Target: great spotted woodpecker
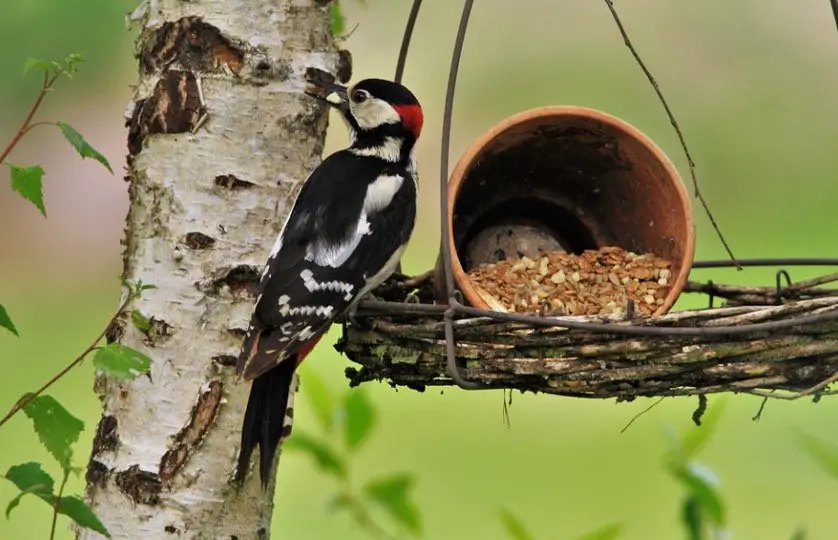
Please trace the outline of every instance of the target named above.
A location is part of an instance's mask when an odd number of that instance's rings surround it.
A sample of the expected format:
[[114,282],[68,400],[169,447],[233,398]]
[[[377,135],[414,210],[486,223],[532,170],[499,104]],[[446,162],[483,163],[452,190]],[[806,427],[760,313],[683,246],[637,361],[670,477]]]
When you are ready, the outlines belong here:
[[289,402],[294,371],[336,319],[354,310],[359,300],[389,277],[398,264],[414,227],[417,207],[417,175],[414,149],[423,125],[423,112],[415,96],[405,87],[386,80],[366,79],[349,88],[331,84],[318,84],[319,92],[306,92],[338,109],[349,129],[350,146],[327,157],[307,178],[273,247],[260,280],[256,304],[237,364],[237,374],[253,381],[243,423],[236,479],[241,484],[247,472],[253,450],[260,447],[259,471],[263,486],[267,484],[281,440],[290,434],[293,409]]

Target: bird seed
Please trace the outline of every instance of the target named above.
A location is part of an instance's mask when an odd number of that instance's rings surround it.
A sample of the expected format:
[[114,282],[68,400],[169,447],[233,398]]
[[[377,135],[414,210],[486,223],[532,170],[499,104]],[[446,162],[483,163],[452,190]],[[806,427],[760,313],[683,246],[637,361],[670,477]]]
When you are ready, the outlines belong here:
[[578,255],[560,251],[545,253],[536,260],[526,257],[479,265],[466,273],[479,295],[493,310],[523,313],[539,313],[544,305],[546,312],[570,315],[624,315],[629,300],[634,301],[636,311],[649,316],[662,305],[670,289],[671,263],[652,254],[637,255],[618,247],[604,247],[597,250],[587,250]]

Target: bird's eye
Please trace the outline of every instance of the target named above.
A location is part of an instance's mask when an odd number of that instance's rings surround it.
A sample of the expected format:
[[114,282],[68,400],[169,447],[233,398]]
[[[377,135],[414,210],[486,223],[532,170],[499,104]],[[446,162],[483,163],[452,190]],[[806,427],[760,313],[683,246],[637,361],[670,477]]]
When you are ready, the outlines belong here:
[[369,96],[368,92],[361,90],[356,90],[352,92],[351,98],[353,102],[357,103],[361,103],[367,100]]

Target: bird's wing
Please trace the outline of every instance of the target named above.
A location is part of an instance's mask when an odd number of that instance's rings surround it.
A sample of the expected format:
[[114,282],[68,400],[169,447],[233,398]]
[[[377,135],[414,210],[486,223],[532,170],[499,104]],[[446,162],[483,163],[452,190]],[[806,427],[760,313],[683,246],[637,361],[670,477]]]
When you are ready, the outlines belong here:
[[[378,165],[375,161],[355,160],[349,162],[333,159],[334,153],[322,163],[306,181],[265,267],[259,285],[257,302],[237,365],[237,372],[247,379],[258,377],[298,351],[312,340],[321,336],[364,288],[369,278],[377,274],[407,241],[415,218],[415,186],[411,180],[397,175],[376,174]],[[370,184],[366,179],[385,177],[384,181]]]

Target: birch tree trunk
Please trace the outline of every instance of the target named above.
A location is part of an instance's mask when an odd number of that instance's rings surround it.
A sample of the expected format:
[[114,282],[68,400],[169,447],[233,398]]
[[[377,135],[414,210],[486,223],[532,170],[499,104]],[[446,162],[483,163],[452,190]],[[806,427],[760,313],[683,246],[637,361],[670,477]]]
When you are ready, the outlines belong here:
[[[130,16],[144,25],[138,41],[139,83],[128,115],[128,180],[131,204],[127,221],[124,259],[125,279],[156,285],[132,307],[151,320],[151,329],[142,333],[128,318],[110,330],[108,337],[145,352],[154,360],[150,376],[125,383],[101,378],[95,383],[105,409],[96,433],[87,476],[87,499],[115,539],[268,539],[274,487],[262,492],[257,475],[251,474],[241,491],[231,484],[249,385],[234,379],[234,364],[254,301],[253,292],[263,264],[302,181],[320,160],[327,121],[326,108],[303,94],[306,72],[313,69],[349,75],[349,55],[338,54],[331,33],[327,2],[311,0],[148,0]],[[94,532],[83,530],[79,539],[102,538]]]

